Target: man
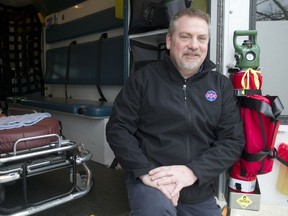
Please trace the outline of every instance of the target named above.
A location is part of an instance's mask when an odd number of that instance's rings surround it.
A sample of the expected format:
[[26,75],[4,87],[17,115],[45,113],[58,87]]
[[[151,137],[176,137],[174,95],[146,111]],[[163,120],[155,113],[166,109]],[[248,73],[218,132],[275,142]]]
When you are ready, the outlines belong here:
[[170,54],[165,60],[149,64],[132,74],[115,100],[113,110],[106,131],[107,140],[122,167],[127,173],[126,184],[131,212],[130,215],[153,216],[167,215],[190,216],[221,216],[221,210],[218,206],[215,199],[215,181],[222,172],[227,170],[240,156],[244,146],[243,128],[233,88],[229,79],[218,72],[212,71],[215,66],[212,62],[206,59],[210,32],[210,17],[202,11],[190,8],[182,10],[172,18],[166,40],[166,45]]

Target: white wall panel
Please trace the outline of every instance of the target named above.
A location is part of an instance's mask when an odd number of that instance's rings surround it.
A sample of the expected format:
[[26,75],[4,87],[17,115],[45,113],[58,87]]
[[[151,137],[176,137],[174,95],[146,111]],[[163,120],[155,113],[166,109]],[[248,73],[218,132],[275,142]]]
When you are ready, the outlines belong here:
[[284,106],[284,110],[281,115],[288,115],[288,98],[287,94],[288,90],[288,73],[287,64],[288,56],[287,58],[288,44],[287,40],[288,32],[288,21],[262,21],[256,23],[256,29],[258,32],[258,43],[260,47],[260,64],[261,70],[263,77],[263,83],[262,90],[263,94],[275,95],[279,96]]
[[234,53],[235,53],[233,43],[233,35],[235,30],[249,30],[250,12],[250,0],[226,0],[228,1],[224,1],[224,21],[223,26],[224,30],[223,49],[223,68],[224,74],[228,75],[227,74],[228,68],[232,63],[232,66],[235,62]]

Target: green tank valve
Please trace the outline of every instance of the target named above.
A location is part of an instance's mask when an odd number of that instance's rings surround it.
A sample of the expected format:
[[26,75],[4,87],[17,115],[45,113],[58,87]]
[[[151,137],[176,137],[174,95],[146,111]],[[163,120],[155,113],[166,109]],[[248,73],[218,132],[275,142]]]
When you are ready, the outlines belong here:
[[[251,68],[255,69],[259,68],[260,62],[260,48],[257,43],[257,31],[255,30],[238,30],[234,31],[233,39],[233,43],[235,51],[235,56],[236,62],[235,66],[241,69],[246,68]],[[243,41],[241,45],[237,43],[237,38],[240,36],[248,36],[248,39]]]

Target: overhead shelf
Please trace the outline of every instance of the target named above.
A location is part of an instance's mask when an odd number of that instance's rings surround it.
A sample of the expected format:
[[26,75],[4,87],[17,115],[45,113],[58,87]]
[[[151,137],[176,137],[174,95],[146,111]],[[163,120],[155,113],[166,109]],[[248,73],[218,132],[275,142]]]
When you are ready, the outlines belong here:
[[160,29],[162,30],[158,30],[141,33],[129,35],[129,39],[133,40],[146,44],[154,46],[159,46],[157,45],[165,43],[166,39],[166,37],[168,30],[166,29]]

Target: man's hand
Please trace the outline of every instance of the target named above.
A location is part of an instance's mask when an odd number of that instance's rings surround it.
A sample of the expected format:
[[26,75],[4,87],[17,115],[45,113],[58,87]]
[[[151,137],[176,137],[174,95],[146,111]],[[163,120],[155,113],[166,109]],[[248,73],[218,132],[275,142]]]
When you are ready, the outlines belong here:
[[191,169],[184,165],[174,165],[172,166],[164,166],[156,168],[152,170],[147,174],[140,177],[140,178],[144,184],[155,188],[159,190],[169,199],[170,199],[173,205],[176,206],[178,205],[178,201],[180,194],[181,189],[188,186],[193,185],[197,180],[198,179],[195,175]]
[[140,177],[140,178],[144,184],[148,186],[153,187],[161,191],[167,198],[171,200],[172,204],[176,207],[178,205],[179,193],[173,196],[171,196],[171,192],[174,190],[175,186],[175,184],[158,185],[157,181],[152,181],[150,176],[151,175],[147,174]]
[[148,173],[153,183],[157,182],[157,184],[160,188],[164,186],[164,187],[168,185],[175,185],[173,190],[171,191],[170,192],[170,199],[175,196],[180,194],[181,189],[185,187],[193,185],[197,180],[198,179],[195,175],[191,169],[184,165],[173,165],[171,166],[164,166],[156,168],[152,170]]

